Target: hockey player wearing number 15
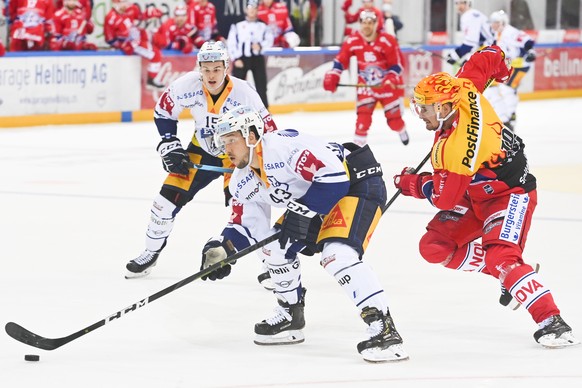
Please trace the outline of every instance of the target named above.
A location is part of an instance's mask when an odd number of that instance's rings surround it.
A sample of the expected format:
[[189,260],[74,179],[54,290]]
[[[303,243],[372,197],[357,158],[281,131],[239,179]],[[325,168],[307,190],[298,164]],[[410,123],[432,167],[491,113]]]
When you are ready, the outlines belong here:
[[[160,97],[154,110],[154,120],[161,138],[157,149],[162,159],[164,168],[169,174],[151,208],[151,214],[146,234],[146,248],[139,256],[128,263],[126,278],[142,277],[150,273],[167,241],[173,228],[175,218],[182,207],[192,200],[197,193],[223,174],[218,172],[199,170],[190,167],[190,163],[231,168],[230,163],[220,148],[215,145],[213,135],[214,127],[221,114],[241,105],[250,105],[259,112],[267,131],[275,130],[276,126],[256,91],[243,80],[232,78],[227,75],[229,64],[227,50],[222,42],[206,42],[197,54],[199,71],[192,71],[172,82]],[[189,109],[194,119],[193,135],[185,150],[177,135],[178,119],[180,114],[185,108]],[[225,174],[225,195],[229,195],[226,187],[231,174]]]
[[[443,72],[425,77],[416,85],[411,103],[418,116],[425,122],[427,131],[436,131],[430,159],[435,172],[416,174],[404,169],[401,174],[394,177],[395,186],[405,195],[427,199],[440,210],[429,223],[426,232],[419,242],[420,253],[426,261],[455,270],[480,272],[497,278],[516,301],[522,303],[539,327],[533,338],[543,346],[553,348],[572,346],[580,343],[562,317],[547,284],[522,257],[537,200],[536,179],[530,174],[523,141],[504,125],[482,93],[489,79],[504,83],[510,78],[511,70],[506,64],[504,52],[497,46],[489,46],[472,55],[455,77]],[[482,245],[474,241],[481,238]]]
[[[321,266],[335,279],[359,310],[361,318],[368,326],[368,339],[358,343],[357,348],[365,360],[373,362],[396,361],[409,358],[402,347],[402,340],[389,313],[387,297],[372,268],[361,259],[381,215],[386,199],[386,191],[381,168],[368,146],[362,148],[352,143],[341,145],[323,141],[292,129],[263,134],[264,125],[258,113],[251,107],[239,107],[223,115],[216,125],[215,143],[223,147],[231,162],[236,166],[229,185],[233,197],[231,221],[219,237],[213,238],[204,246],[201,269],[204,269],[251,245],[256,239],[264,239],[280,230],[279,240],[269,244],[263,248],[278,302],[274,315],[255,325],[255,343],[259,345],[291,344],[303,342],[305,291],[301,282],[301,268],[298,253],[310,255],[321,251]],[[251,225],[238,215],[238,205],[258,204],[263,210],[263,219]],[[270,228],[271,207],[287,209],[279,224]],[[249,232],[252,226],[256,231],[255,235]]]

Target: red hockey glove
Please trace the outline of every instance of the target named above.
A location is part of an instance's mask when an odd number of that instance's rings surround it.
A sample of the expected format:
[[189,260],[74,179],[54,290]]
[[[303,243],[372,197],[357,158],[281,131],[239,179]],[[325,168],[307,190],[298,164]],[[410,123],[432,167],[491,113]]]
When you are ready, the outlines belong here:
[[124,41],[120,46],[121,51],[126,55],[133,55],[134,51],[134,49],[130,41]]
[[352,3],[352,0],[345,0],[341,8],[343,12],[347,12],[347,10],[351,7]]
[[504,83],[509,80],[513,71],[513,67],[510,64],[509,60],[504,60],[499,66],[497,70],[493,75],[492,73],[492,78],[496,81],[500,83]]
[[337,89],[340,79],[341,71],[338,69],[333,69],[326,72],[325,75],[323,83],[323,88],[327,91],[334,93]]
[[391,88],[396,88],[397,86],[402,84],[402,77],[397,74],[393,72],[389,72],[387,76],[384,79],[383,84],[386,86],[393,87]]
[[144,14],[146,19],[159,18],[162,16],[163,16],[163,12],[160,10],[154,7],[149,7],[145,10]]
[[401,190],[403,195],[421,199],[426,198],[422,190],[422,186],[428,181],[432,180],[432,174],[426,172],[419,174],[411,174],[412,168],[407,167],[403,169],[402,174],[394,176],[394,183],[395,187]]

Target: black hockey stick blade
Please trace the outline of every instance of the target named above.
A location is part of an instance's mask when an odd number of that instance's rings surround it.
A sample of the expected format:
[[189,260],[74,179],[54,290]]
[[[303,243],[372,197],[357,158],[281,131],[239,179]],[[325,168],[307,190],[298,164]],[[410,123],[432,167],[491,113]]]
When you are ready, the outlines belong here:
[[240,251],[213,265],[190,276],[131,305],[118,311],[99,321],[68,336],[59,338],[47,338],[34,333],[18,324],[13,322],[8,322],[5,326],[5,330],[8,335],[19,342],[44,350],[54,350],[117,319],[150,303],[192,282],[209,274],[215,270],[225,266],[270,243],[278,239],[280,234],[279,231],[272,235]]

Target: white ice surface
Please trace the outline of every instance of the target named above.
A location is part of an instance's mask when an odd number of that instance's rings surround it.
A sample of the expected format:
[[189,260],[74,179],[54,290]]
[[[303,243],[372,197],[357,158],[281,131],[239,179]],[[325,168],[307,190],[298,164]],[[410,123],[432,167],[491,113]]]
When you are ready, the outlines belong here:
[[[532,334],[538,328],[524,309],[512,312],[498,304],[499,286],[496,279],[480,274],[454,272],[425,262],[418,254],[418,241],[435,210],[426,202],[400,196],[381,220],[365,258],[376,270],[389,296],[391,310],[411,360],[393,364],[367,364],[356,351],[356,343],[364,338],[365,326],[337,283],[319,267],[317,258],[303,258],[303,280],[307,293],[305,344],[266,348],[253,344],[253,325],[271,313],[276,300],[255,282],[260,266],[254,254],[239,260],[230,277],[215,283],[196,281],[54,351],[42,351],[20,343],[0,332],[0,387],[116,388],[121,387],[476,387],[582,387],[582,347],[547,351],[534,342]],[[142,250],[150,205],[165,176],[155,149],[158,139],[153,122],[140,123],[0,129],[0,323],[14,321],[40,335],[53,338],[66,336],[92,324],[198,271],[201,247],[208,238],[220,231],[229,213],[223,206],[221,183],[216,182],[200,193],[178,216],[172,236],[151,276],[138,280],[124,280],[125,264]],[[579,121],[582,99],[523,102],[518,108],[518,133],[524,138],[531,169],[539,181],[539,201],[526,248],[526,261],[541,262],[541,276],[550,287],[565,319],[582,338],[582,259],[580,244],[582,233],[582,138]],[[388,131],[380,111],[376,112],[369,140],[384,169],[390,197],[395,193],[390,178],[405,166],[415,166],[428,152],[432,139],[419,120],[406,113],[411,144],[402,147],[396,134]],[[352,139],[355,112],[327,113],[298,113],[276,116],[279,128],[296,128],[340,142]],[[185,144],[191,134],[190,121],[180,123],[180,134]],[[24,354],[40,354],[40,363],[25,362]]]

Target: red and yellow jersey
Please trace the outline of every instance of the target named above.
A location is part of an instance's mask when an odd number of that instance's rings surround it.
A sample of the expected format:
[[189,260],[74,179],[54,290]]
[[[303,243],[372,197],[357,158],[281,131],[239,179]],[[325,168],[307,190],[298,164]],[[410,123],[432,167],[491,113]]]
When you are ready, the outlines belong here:
[[529,192],[536,187],[535,177],[530,174],[524,151],[525,146],[521,138],[505,128],[489,102],[481,93],[484,89],[488,79],[493,78],[499,66],[505,66],[501,50],[488,48],[473,55],[456,76],[461,80],[459,113],[451,129],[437,131],[432,151],[431,160],[435,173],[433,177],[433,193],[430,201],[440,209],[452,209],[466,193],[473,199],[480,200],[515,193]]

